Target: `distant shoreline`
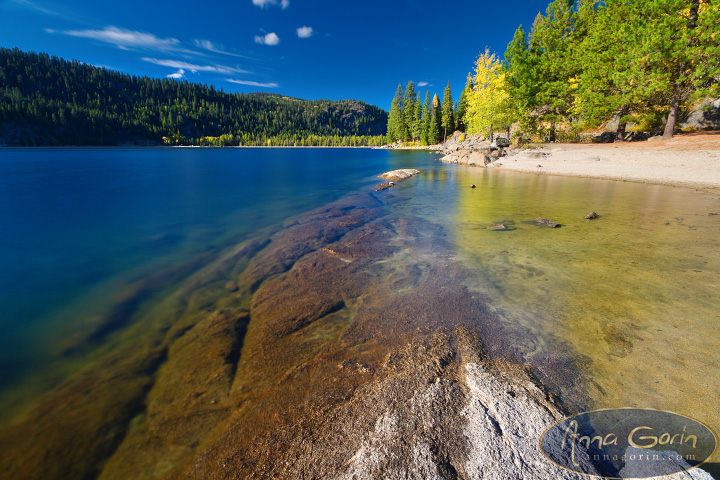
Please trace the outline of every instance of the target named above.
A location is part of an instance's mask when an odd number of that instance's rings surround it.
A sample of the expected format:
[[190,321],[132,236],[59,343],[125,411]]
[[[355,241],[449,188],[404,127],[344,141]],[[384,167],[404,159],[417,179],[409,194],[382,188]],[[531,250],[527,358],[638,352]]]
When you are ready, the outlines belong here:
[[136,145],[105,145],[101,146],[83,145],[62,145],[60,146],[0,146],[0,151],[14,149],[18,150],[23,149],[32,149],[36,150],[49,149],[176,149],[180,148],[187,149],[193,149],[197,148],[208,149],[231,149],[246,148],[269,149],[298,149],[302,148],[325,149],[376,149],[379,147],[369,146],[249,146],[206,146],[184,145],[150,145],[146,146]]

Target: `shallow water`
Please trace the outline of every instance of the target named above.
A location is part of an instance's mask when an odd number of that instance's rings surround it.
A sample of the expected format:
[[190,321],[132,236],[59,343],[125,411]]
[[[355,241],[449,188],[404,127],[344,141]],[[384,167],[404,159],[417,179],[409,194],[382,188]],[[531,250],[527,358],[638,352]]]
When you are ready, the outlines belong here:
[[[514,329],[522,326],[519,351],[528,359],[560,349],[570,352],[588,383],[589,405],[583,398],[564,398],[571,405],[599,408],[644,407],[674,411],[701,420],[719,432],[718,400],[720,392],[720,258],[720,199],[714,195],[683,188],[600,180],[520,174],[467,167],[451,167],[435,177],[427,174],[413,186],[412,200],[402,207],[441,224],[450,234],[459,261],[475,273],[467,285],[489,296],[498,314]],[[541,216],[563,224],[559,229],[541,228],[524,222]],[[496,231],[487,228],[502,221],[514,230]],[[585,221],[584,216],[594,211],[601,217]]]
[[[289,217],[326,204],[352,192],[376,184],[377,174],[394,169],[433,164],[431,154],[412,155],[369,149],[306,149],[110,148],[106,149],[0,149],[0,345],[0,400],[12,396],[14,403],[24,403],[15,385],[20,381],[36,395],[50,383],[58,383],[65,374],[86,363],[82,358],[56,365],[55,359],[100,328],[107,328],[108,312],[117,311],[120,302],[119,322],[148,301],[157,301],[170,289],[229,246],[248,238],[265,228],[276,229]],[[0,420],[8,418],[9,408],[0,408]],[[30,373],[51,377],[41,381]],[[142,286],[152,277],[152,287]]]
[[[255,411],[279,408],[297,395],[323,391],[336,363],[361,360],[371,366],[420,329],[471,324],[480,329],[493,353],[531,364],[574,408],[641,407],[669,410],[701,420],[720,432],[718,415],[720,340],[715,333],[720,319],[720,214],[720,198],[688,189],[598,180],[529,175],[442,164],[426,152],[397,152],[359,149],[80,149],[76,150],[0,150],[0,229],[2,358],[5,388],[0,381],[2,422],[18,420],[46,390],[54,403],[85,405],[81,388],[63,382],[80,371],[98,376],[100,384],[120,379],[122,390],[140,389],[129,404],[149,391],[146,410],[115,411],[98,386],[97,412],[85,412],[88,425],[113,412],[133,420],[121,420],[123,444],[106,446],[114,454],[102,478],[137,477],[131,466],[163,460],[154,473],[168,472],[190,452],[179,448],[145,450],[146,435],[194,436],[226,414],[213,410],[187,430],[168,430],[154,419],[178,416],[175,398],[214,392],[218,402]],[[379,173],[398,168],[420,168],[426,171],[389,191],[367,196]],[[235,333],[222,345],[202,343],[222,322],[231,322]],[[543,216],[564,225],[557,229],[541,228],[524,222]],[[215,372],[220,384],[192,386],[205,370]],[[213,366],[203,352],[216,350],[226,356],[226,363]],[[511,228],[506,232],[487,228],[501,221]],[[595,210],[601,218],[590,221],[582,217]],[[309,282],[292,281],[294,275],[309,275]],[[184,364],[182,358],[198,358],[197,363]]]

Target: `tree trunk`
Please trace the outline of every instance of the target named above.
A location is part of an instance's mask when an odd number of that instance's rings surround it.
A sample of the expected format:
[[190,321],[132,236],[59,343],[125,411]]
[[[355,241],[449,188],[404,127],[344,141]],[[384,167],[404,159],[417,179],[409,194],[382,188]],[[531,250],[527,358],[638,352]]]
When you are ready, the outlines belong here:
[[[664,130],[663,139],[669,139],[673,137],[683,95],[683,86],[679,79],[674,88],[673,96],[671,101],[670,110]],[[700,0],[691,0],[688,16],[688,31],[696,28],[699,11]],[[680,67],[679,78],[686,67],[686,63]],[[688,47],[691,46],[689,42]]]
[[506,125],[506,130],[507,140],[510,141],[510,131],[511,127],[508,123],[508,125]]
[[615,142],[624,142],[626,139],[626,133],[627,121],[622,118],[628,113],[628,109],[626,107],[622,107],[618,113],[618,121],[619,121],[617,129],[616,134]]
[[490,142],[492,143],[494,140],[494,135],[492,122],[491,121],[490,128]]
[[670,107],[670,111],[667,119],[663,136],[663,139],[669,139],[673,137],[679,111],[680,107],[680,89],[676,85],[676,90],[673,96]]
[[549,135],[549,142],[554,143],[556,138],[555,131],[555,122],[554,119],[551,123],[551,127]]

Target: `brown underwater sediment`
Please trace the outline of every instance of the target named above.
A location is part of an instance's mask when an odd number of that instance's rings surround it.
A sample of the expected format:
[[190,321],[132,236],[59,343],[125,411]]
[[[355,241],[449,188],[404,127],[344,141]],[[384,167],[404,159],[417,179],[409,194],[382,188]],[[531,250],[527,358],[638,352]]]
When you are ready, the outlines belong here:
[[[43,397],[20,421],[0,432],[0,468],[12,478],[306,478],[347,474],[352,454],[362,445],[364,431],[382,415],[360,415],[373,397],[379,406],[441,377],[448,386],[443,402],[435,407],[446,410],[432,445],[434,466],[449,476],[466,461],[465,446],[453,443],[462,425],[453,415],[461,411],[467,388],[461,372],[472,355],[459,351],[483,351],[482,342],[471,333],[478,330],[490,352],[521,360],[531,346],[507,341],[509,333],[487,306],[487,299],[463,287],[465,271],[452,259],[437,226],[412,218],[397,218],[372,194],[362,194],[297,217],[269,238],[248,239],[193,276],[157,306],[132,319],[125,329],[108,335],[98,360]],[[340,418],[354,418],[356,434],[337,430]],[[334,440],[344,448],[330,448]]]

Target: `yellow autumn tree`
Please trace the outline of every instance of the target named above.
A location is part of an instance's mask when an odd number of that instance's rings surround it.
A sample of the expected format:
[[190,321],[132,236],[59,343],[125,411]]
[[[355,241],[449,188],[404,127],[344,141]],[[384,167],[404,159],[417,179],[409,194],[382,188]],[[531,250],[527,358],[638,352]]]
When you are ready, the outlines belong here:
[[498,128],[505,129],[509,127],[510,119],[509,109],[510,101],[506,86],[506,76],[500,61],[496,56],[487,50],[477,58],[473,80],[474,86],[469,95],[466,116],[466,121],[468,132],[474,134],[485,134],[493,141],[493,131]]

